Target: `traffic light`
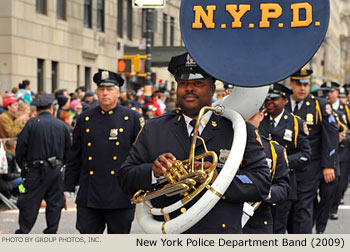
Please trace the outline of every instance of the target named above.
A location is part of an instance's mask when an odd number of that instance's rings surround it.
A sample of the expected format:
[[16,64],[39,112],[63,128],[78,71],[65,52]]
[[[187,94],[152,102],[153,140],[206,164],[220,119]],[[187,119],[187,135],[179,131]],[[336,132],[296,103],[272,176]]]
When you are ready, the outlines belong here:
[[128,73],[128,74],[132,72],[132,60],[130,59],[119,59],[118,62],[118,73]]
[[118,60],[118,73],[123,74],[127,76],[133,76],[146,77],[147,75],[145,72],[145,64],[147,57],[146,55],[142,55],[136,54],[138,55],[126,55],[121,59]]

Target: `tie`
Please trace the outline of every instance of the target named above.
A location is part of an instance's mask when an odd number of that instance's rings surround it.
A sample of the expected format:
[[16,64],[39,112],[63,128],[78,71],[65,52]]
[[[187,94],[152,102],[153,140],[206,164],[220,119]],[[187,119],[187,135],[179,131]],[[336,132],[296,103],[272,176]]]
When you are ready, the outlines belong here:
[[193,127],[192,131],[191,132],[189,138],[190,136],[190,144],[191,142],[194,131],[195,126],[196,124],[196,120],[194,119],[192,120],[191,120],[189,124]]
[[273,119],[269,122],[271,122],[271,125],[274,129],[275,125],[275,122],[277,122]]
[[299,109],[299,101],[297,101],[296,100],[294,109],[293,113],[296,115],[298,113]]

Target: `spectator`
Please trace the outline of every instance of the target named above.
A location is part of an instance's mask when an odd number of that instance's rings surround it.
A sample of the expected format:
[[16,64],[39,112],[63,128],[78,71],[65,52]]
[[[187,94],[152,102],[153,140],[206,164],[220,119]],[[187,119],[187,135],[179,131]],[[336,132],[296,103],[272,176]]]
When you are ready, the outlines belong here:
[[145,120],[147,120],[155,117],[155,114],[157,109],[152,105],[145,105],[145,107],[144,105],[142,109],[143,111],[143,116]]
[[85,94],[86,90],[84,86],[82,86],[78,87],[75,91],[77,94],[77,98],[80,100],[82,100]]
[[71,103],[71,111],[74,113],[73,118],[72,126],[73,128],[75,127],[78,116],[83,112],[83,107],[80,101],[76,100],[73,100]]
[[71,113],[67,111],[62,111],[60,115],[60,119],[67,125],[70,131],[71,134],[73,132],[73,128],[72,124],[73,122],[73,118]]
[[32,95],[33,95],[30,89],[31,89],[30,81],[28,80],[23,80],[21,84],[20,82],[18,86],[19,90],[16,93],[16,97],[20,98],[21,101],[25,102],[30,105],[32,102]]
[[56,97],[58,104],[59,107],[57,113],[57,118],[60,118],[61,113],[64,111],[65,111],[69,112],[70,110],[70,98],[69,94],[68,97],[64,95],[59,95]]
[[152,98],[145,99],[145,106],[152,105],[155,109],[156,107],[156,110],[154,116],[156,117],[162,115],[162,112],[160,107],[157,101],[157,99],[155,93],[153,93],[151,97]]
[[30,111],[29,118],[32,118],[37,116],[37,111],[36,107],[31,105],[30,107]]
[[94,93],[89,91],[87,92],[86,92],[82,100],[83,110],[84,111],[90,108],[93,108],[97,106],[98,105],[98,101],[95,99],[94,94]]
[[3,102],[3,97],[1,93],[0,96],[0,113],[1,115],[4,111]]
[[5,109],[5,113],[4,111],[0,116],[0,138],[17,137],[17,136],[25,125],[27,119],[24,114],[17,118],[16,114],[18,111],[18,103],[19,99],[14,96],[9,96],[4,99],[4,103],[3,105]]

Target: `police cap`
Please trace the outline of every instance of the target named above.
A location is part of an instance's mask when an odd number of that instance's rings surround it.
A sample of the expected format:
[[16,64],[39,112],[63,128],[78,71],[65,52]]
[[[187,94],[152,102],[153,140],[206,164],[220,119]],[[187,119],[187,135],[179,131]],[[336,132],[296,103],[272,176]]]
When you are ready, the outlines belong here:
[[99,71],[99,72],[94,74],[93,79],[93,80],[97,85],[98,86],[117,86],[121,87],[124,83],[124,79],[118,74],[110,71],[104,70],[103,71]]
[[273,83],[270,88],[266,99],[269,100],[273,99],[274,98],[281,97],[286,98],[290,95],[294,93],[293,92],[291,89],[280,83]]
[[302,68],[290,76],[291,80],[297,81],[301,83],[310,84],[311,80],[311,76],[313,72],[313,71],[309,69]]
[[343,86],[343,87],[345,90],[346,95],[348,95],[350,88],[350,83],[345,83]]
[[40,109],[41,108],[46,108],[53,104],[57,102],[54,95],[52,94],[41,94],[36,96],[32,103],[33,106],[35,106]]
[[327,87],[321,87],[319,88],[314,90],[310,92],[313,95],[317,97],[326,98],[326,99],[328,98],[328,94],[330,90],[331,92],[331,88]]
[[330,89],[329,91],[335,91],[333,90],[339,89],[340,85],[337,83],[332,81],[328,81],[324,83],[320,86],[324,88],[325,87],[326,87]]
[[189,53],[185,53],[180,55],[172,57],[169,63],[168,67],[168,71],[172,74],[173,74],[176,80],[191,80],[206,79],[212,77],[203,70],[195,61],[190,55]]
[[347,93],[344,87],[340,87],[339,90],[339,95],[337,95],[341,98],[345,98],[347,95]]

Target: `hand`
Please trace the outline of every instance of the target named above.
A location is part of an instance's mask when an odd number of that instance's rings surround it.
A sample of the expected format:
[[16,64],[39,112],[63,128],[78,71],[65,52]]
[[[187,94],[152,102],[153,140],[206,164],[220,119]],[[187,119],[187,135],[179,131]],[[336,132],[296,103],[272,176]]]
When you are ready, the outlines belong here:
[[[194,166],[195,170],[200,170],[202,167],[202,162],[198,161],[195,161],[195,165]],[[212,164],[213,163],[208,162],[204,162],[203,165],[203,169],[205,170],[209,169]],[[217,170],[215,168],[214,173],[212,179],[209,184],[215,183],[214,182],[216,178],[217,178],[218,174]]]
[[176,159],[174,155],[170,153],[166,153],[159,155],[157,158],[154,162],[152,168],[155,177],[157,177],[162,176],[166,171],[170,169],[173,164],[175,163]]
[[332,168],[324,168],[323,170],[323,174],[325,182],[328,183],[333,182],[331,181],[335,180],[335,170]]

